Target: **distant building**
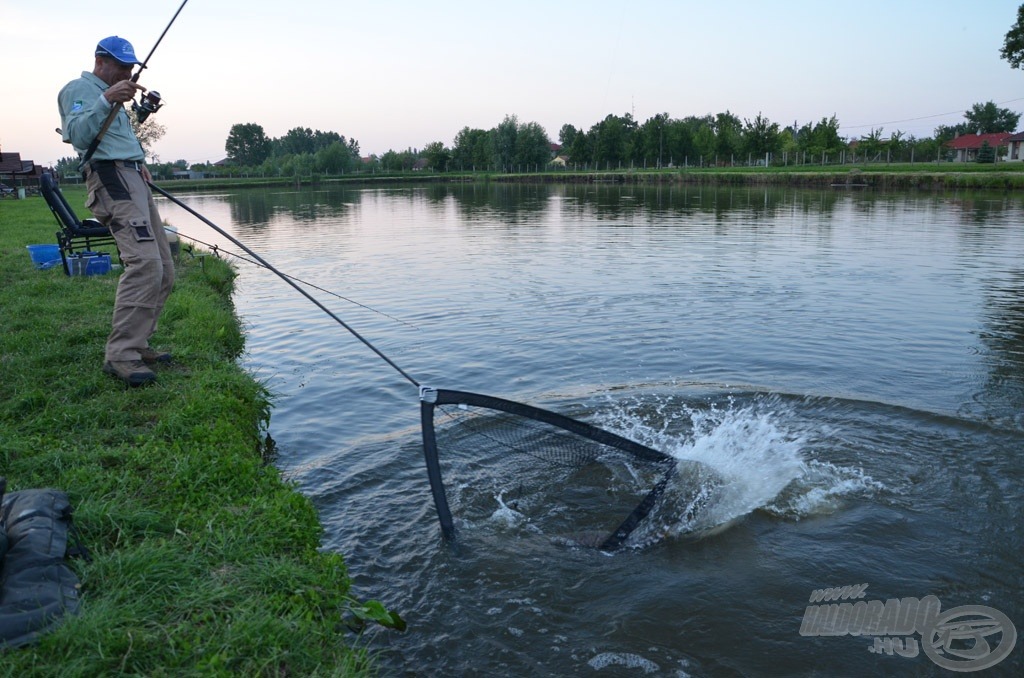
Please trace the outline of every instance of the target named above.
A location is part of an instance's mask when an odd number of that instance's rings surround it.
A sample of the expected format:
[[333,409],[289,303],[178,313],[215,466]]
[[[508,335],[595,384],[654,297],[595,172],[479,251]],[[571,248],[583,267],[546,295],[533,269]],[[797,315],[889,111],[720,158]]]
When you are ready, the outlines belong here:
[[39,179],[43,172],[44,168],[37,165],[31,160],[22,160],[19,153],[4,152],[0,148],[0,182],[6,183],[12,186],[35,186],[39,184]]
[[956,152],[956,161],[963,162],[970,162],[975,161],[982,146],[986,144],[999,156],[999,148],[1007,148],[1009,138],[1014,135],[1005,131],[1004,133],[974,134],[968,134],[960,135],[945,144],[946,147]]
[[1008,152],[1006,158],[1009,161],[1024,161],[1024,132],[1020,132],[1010,136],[1005,140],[1008,146]]

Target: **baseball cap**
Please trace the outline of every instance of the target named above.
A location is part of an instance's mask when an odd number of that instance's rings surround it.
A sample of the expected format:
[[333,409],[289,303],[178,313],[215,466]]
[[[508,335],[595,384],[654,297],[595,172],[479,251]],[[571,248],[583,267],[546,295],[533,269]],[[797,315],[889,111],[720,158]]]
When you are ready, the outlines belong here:
[[140,64],[135,55],[134,50],[130,42],[117,36],[110,36],[100,41],[97,45],[95,55],[112,58],[122,64],[127,65],[133,65]]

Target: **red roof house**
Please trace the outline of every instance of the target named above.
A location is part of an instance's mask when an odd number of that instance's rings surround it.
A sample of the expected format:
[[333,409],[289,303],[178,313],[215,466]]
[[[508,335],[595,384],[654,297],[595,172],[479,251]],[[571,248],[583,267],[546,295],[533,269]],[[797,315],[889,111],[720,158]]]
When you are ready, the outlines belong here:
[[1000,133],[976,134],[967,134],[961,135],[946,143],[946,147],[956,152],[956,160],[962,162],[970,162],[977,159],[978,151],[986,144],[996,151],[1000,148],[1008,146],[1007,139],[1013,135],[1007,131]]

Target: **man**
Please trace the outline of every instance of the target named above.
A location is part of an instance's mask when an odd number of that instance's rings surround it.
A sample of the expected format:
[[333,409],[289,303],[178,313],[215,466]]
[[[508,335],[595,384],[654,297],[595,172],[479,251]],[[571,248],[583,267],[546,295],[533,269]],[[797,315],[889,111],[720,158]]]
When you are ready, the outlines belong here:
[[96,47],[94,69],[66,85],[58,95],[63,137],[82,157],[99,132],[113,107],[120,108],[89,162],[83,169],[88,190],[87,206],[97,220],[107,226],[115,237],[124,269],[118,284],[111,331],[106,344],[103,370],[133,387],[155,382],[156,376],[148,365],[170,362],[171,355],[151,349],[149,342],[174,281],[174,268],[167,237],[148,185],[152,177],[144,164],[145,152],[133,131],[124,104],[146,89],[130,80],[132,68],[139,63],[130,42],[112,35],[100,41]]

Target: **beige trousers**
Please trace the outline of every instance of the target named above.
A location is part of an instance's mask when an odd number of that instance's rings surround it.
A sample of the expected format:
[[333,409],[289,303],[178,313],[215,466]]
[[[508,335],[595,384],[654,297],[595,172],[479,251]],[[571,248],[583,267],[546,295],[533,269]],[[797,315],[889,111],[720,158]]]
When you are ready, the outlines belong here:
[[157,328],[157,321],[174,283],[174,266],[166,234],[150,190],[134,163],[93,162],[86,172],[88,195],[86,206],[98,220],[110,229],[117,243],[124,269],[118,284],[112,322],[112,329],[106,344],[105,361],[140,360],[140,350],[149,347],[149,340]]

